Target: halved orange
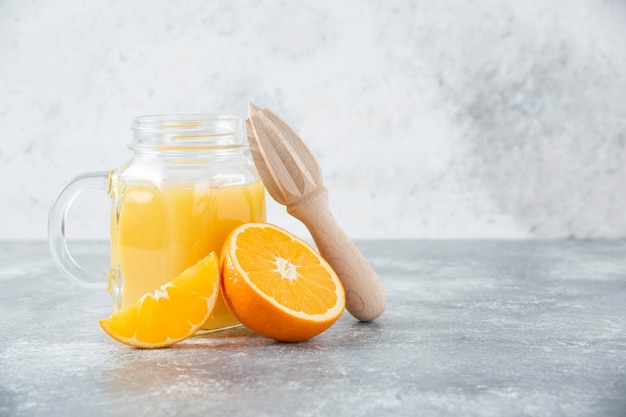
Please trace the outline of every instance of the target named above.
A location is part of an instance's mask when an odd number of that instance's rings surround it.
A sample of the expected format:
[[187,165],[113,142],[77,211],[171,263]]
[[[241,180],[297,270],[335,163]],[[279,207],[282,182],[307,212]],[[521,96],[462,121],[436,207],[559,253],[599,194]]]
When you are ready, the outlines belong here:
[[281,341],[294,342],[305,340],[315,336],[327,329],[340,317],[345,307],[345,294],[342,284],[334,271],[318,252],[303,240],[277,226],[265,223],[246,223],[233,230],[225,241],[221,254],[222,272],[222,290],[227,305],[244,326],[264,336]]
[[209,255],[184,271],[177,277],[162,286],[153,293],[146,294],[134,304],[130,305],[109,317],[99,321],[102,328],[109,336],[122,343],[139,348],[157,348],[169,346],[190,337],[207,321],[215,306],[219,291],[220,271],[218,259],[215,253],[211,251]]

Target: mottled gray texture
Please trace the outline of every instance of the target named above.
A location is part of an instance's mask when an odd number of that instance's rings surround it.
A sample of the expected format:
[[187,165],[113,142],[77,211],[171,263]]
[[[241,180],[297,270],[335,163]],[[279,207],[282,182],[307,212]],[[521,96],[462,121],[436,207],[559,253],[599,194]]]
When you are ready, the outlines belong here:
[[[53,268],[45,243],[0,243],[0,416],[8,416],[214,416],[585,416],[624,417],[626,408],[626,241],[434,241],[363,241],[358,244],[382,278],[389,295],[388,311],[375,322],[364,325],[345,314],[330,330],[309,341],[297,344],[278,343],[255,335],[243,328],[193,338],[167,349],[153,351],[137,350],[117,344],[101,331],[96,320],[108,315],[108,295],[75,287]],[[105,244],[76,245],[82,261],[95,268],[107,254]]]
[[[130,118],[143,114],[216,112],[246,115],[248,101],[271,108],[293,125],[312,148],[324,171],[333,212],[352,238],[479,238],[626,237],[626,71],[626,3],[622,0],[539,0],[517,1],[481,0],[398,0],[294,1],[257,0],[164,2],[107,0],[48,2],[0,0],[0,176],[3,180],[0,225],[0,239],[45,239],[46,213],[55,194],[68,179],[84,171],[113,169],[126,161]],[[79,238],[106,238],[106,197],[92,194],[81,199],[68,224],[68,232]],[[270,203],[268,213],[270,220],[304,236],[307,232],[278,205]]]

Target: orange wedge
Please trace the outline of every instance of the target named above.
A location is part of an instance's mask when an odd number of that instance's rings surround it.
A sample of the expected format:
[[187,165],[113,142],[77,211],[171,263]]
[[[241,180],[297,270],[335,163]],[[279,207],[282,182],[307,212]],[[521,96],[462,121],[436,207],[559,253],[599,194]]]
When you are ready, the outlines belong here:
[[340,317],[345,307],[345,295],[343,287],[335,272],[319,253],[304,241],[277,226],[264,223],[247,223],[233,230],[225,242],[221,253],[222,271],[222,290],[227,305],[244,326],[264,336],[281,341],[296,342],[314,337],[328,328]]
[[213,251],[209,255],[184,271],[177,277],[170,282],[163,285],[153,293],[146,294],[134,304],[130,305],[109,317],[99,321],[102,328],[108,335],[120,342],[134,347],[145,348],[157,348],[169,346],[193,335],[207,320],[214,309],[219,292],[220,272],[218,259]]

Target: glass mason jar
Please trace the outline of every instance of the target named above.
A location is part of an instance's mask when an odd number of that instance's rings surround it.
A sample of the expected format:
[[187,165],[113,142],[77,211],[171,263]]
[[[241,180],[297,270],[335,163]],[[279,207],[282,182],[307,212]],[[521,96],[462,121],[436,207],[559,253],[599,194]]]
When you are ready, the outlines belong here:
[[[265,221],[265,195],[264,188],[249,157],[242,120],[238,117],[217,115],[159,115],[138,117],[133,120],[134,142],[128,147],[133,151],[132,159],[113,171],[82,174],[70,181],[57,197],[51,208],[49,222],[49,241],[54,262],[72,280],[82,286],[103,287],[102,275],[89,273],[77,264],[69,253],[64,233],[65,217],[74,198],[85,188],[101,188],[108,192],[112,201],[110,224],[110,268],[106,273],[108,280],[106,287],[113,297],[113,312],[135,302],[144,294],[155,290],[213,251],[219,255],[223,243],[229,232],[242,223]],[[208,331],[226,328],[240,324],[229,311],[220,293],[214,312],[202,329]]]

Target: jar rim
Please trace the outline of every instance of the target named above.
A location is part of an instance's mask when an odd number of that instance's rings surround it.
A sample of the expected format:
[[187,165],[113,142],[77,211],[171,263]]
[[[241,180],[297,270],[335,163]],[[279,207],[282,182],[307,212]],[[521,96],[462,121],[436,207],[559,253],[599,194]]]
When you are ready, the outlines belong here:
[[237,116],[218,114],[159,114],[134,117],[131,126],[134,133],[134,143],[129,147],[133,148],[158,146],[163,147],[174,146],[178,148],[206,148],[239,147],[245,146],[243,120]]

